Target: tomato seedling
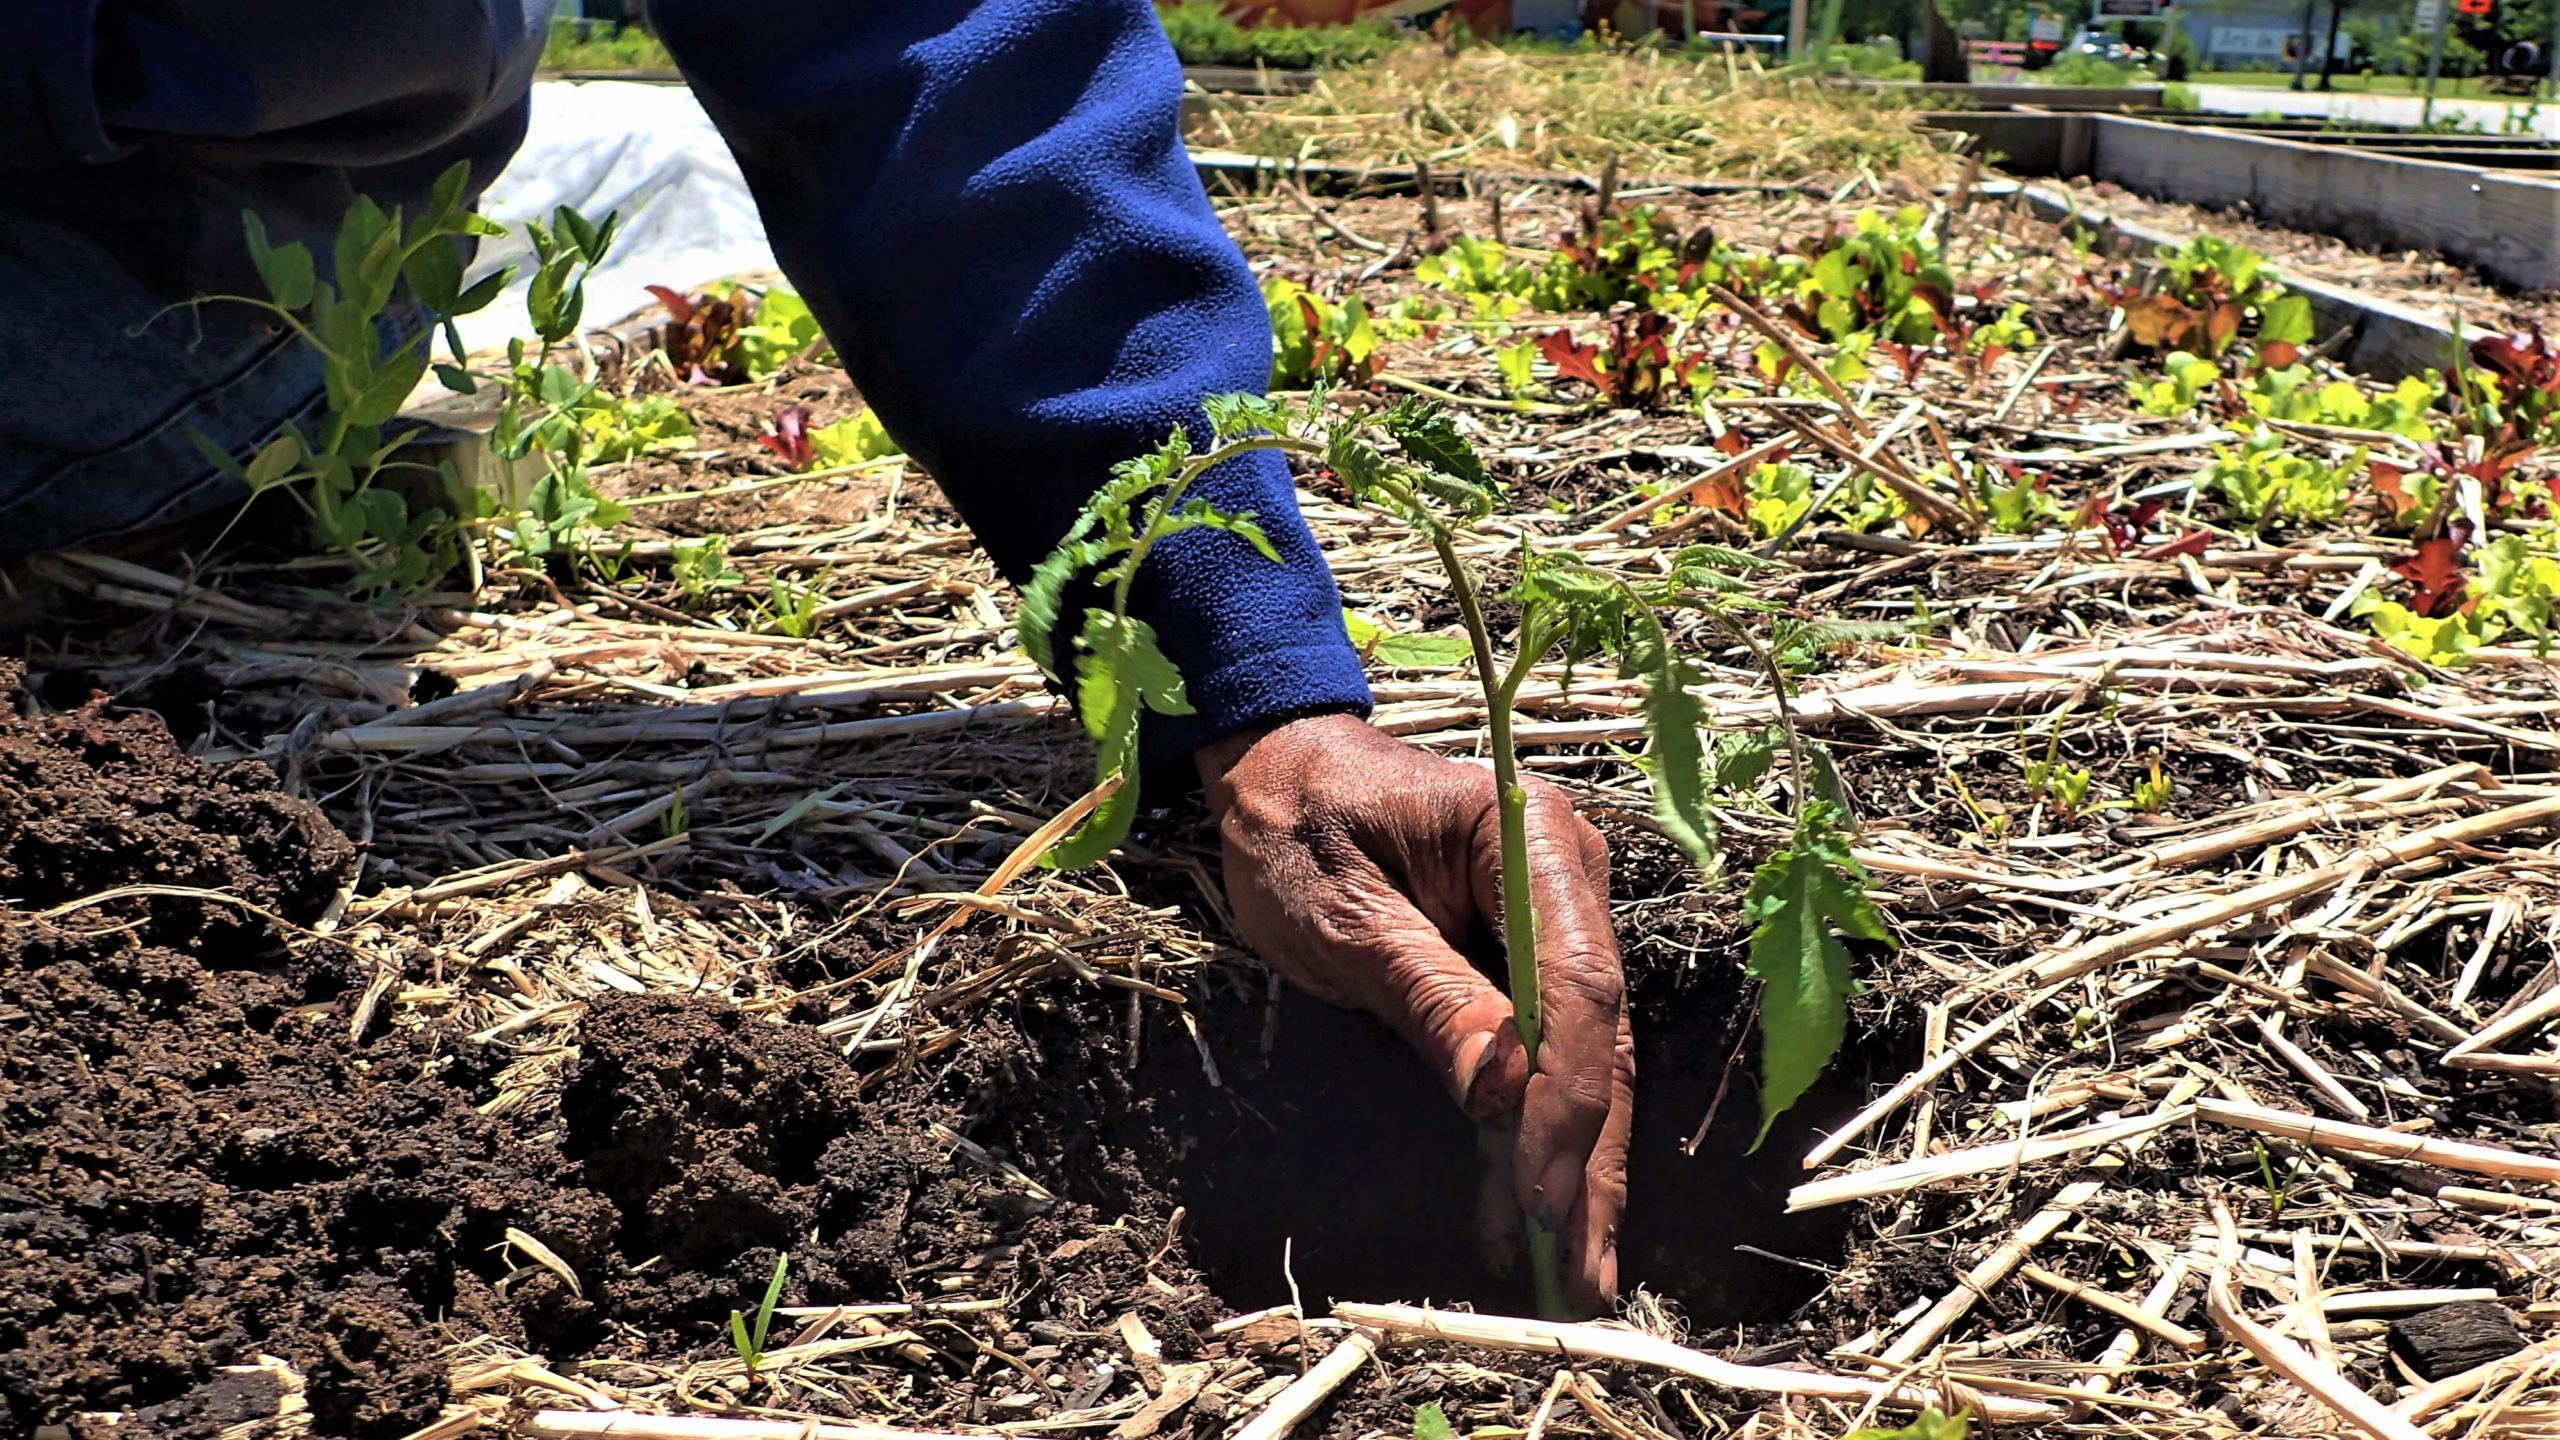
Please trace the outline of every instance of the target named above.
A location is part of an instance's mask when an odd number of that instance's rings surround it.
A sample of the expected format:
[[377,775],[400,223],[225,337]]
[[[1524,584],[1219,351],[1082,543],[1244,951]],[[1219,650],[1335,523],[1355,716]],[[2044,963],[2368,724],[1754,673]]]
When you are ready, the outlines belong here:
[[[1145,621],[1128,613],[1132,584],[1155,544],[1187,529],[1222,529],[1276,563],[1277,555],[1251,514],[1225,512],[1186,493],[1210,468],[1253,450],[1282,450],[1323,461],[1358,503],[1407,524],[1429,545],[1448,576],[1487,709],[1487,738],[1498,798],[1501,924],[1515,1027],[1533,1066],[1542,1034],[1537,921],[1529,892],[1526,794],[1515,750],[1513,715],[1522,688],[1541,666],[1605,657],[1640,685],[1656,823],[1698,866],[1713,872],[1719,844],[1709,793],[1720,769],[1706,754],[1699,674],[1680,653],[1665,614],[1694,613],[1750,651],[1780,691],[1779,723],[1794,762],[1796,800],[1790,842],[1756,869],[1744,905],[1751,922],[1749,973],[1762,981],[1762,1138],[1827,1065],[1845,1034],[1845,997],[1855,992],[1846,937],[1892,944],[1849,848],[1847,814],[1786,715],[1786,667],[1743,621],[1775,608],[1750,593],[1745,576],[1777,563],[1704,545],[1681,551],[1665,575],[1632,581],[1564,553],[1522,547],[1519,580],[1506,597],[1521,609],[1509,662],[1498,656],[1475,575],[1459,553],[1460,534],[1495,512],[1502,491],[1447,411],[1421,400],[1316,424],[1326,405],[1318,393],[1300,411],[1263,396],[1223,395],[1206,400],[1210,446],[1198,450],[1180,428],[1158,450],[1120,465],[1024,589],[1018,628],[1030,657],[1072,694],[1097,754],[1098,803],[1042,860],[1054,869],[1099,861],[1126,836],[1138,807],[1136,767],[1142,713],[1189,714],[1182,678]],[[1542,1310],[1564,1312],[1557,1237],[1530,1217],[1531,1263]],[[1066,647],[1056,639],[1071,586],[1080,580],[1097,591]],[[1796,642],[1821,626],[1792,622]]]

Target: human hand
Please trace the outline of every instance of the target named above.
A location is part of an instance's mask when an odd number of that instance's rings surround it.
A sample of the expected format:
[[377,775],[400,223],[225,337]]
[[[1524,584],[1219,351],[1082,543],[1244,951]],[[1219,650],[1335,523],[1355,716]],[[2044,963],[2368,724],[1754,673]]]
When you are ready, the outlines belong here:
[[1450,1093],[1482,1129],[1486,1164],[1476,1223],[1488,1263],[1504,1273],[1522,1250],[1521,1213],[1537,1217],[1561,1237],[1568,1299],[1593,1313],[1608,1309],[1617,1284],[1616,1228],[1624,1204],[1634,1062],[1618,953],[1607,910],[1609,856],[1603,839],[1552,785],[1527,780],[1531,892],[1538,920],[1543,1035],[1534,1072],[1526,1060],[1507,994],[1472,965],[1457,948],[1496,932],[1501,914],[1498,805],[1490,769],[1427,755],[1347,714],[1290,721],[1206,745],[1194,755],[1222,837],[1227,895],[1242,935],[1268,964],[1315,997],[1384,1018],[1441,1076]]

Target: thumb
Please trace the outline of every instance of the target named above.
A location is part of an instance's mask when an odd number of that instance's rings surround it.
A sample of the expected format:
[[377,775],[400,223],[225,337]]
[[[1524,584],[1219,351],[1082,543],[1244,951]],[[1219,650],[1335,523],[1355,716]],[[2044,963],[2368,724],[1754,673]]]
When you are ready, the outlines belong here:
[[1409,923],[1398,924],[1372,940],[1372,964],[1362,968],[1373,979],[1363,1003],[1391,1026],[1441,1077],[1449,1094],[1472,1118],[1482,1121],[1518,1111],[1526,1091],[1530,1069],[1513,1020],[1513,1003],[1455,949],[1418,912],[1410,911]]

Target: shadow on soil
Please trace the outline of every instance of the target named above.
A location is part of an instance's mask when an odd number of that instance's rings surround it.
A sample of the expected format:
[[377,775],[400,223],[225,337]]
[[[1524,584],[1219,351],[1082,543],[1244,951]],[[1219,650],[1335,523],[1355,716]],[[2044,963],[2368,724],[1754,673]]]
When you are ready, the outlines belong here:
[[[1467,1302],[1502,1313],[1533,1314],[1524,1275],[1500,1280],[1481,1263],[1472,1233],[1477,1161],[1473,1136],[1425,1068],[1383,1024],[1290,993],[1269,1004],[1211,1004],[1201,1014],[1224,1085],[1212,1088],[1196,1050],[1179,1032],[1158,1031],[1136,1083],[1153,1097],[1157,1143],[1171,1142],[1160,1190],[1186,1207],[1190,1257],[1223,1301],[1242,1310],[1288,1302],[1282,1242],[1290,1242],[1290,1269],[1311,1308],[1331,1299]],[[1714,1327],[1779,1318],[1815,1296],[1846,1245],[1847,1209],[1785,1215],[1786,1191],[1804,1177],[1798,1161],[1815,1134],[1845,1119],[1867,1095],[1869,1074],[1895,1062],[1889,1046],[1851,1041],[1841,1064],[1856,1073],[1827,1075],[1755,1154],[1747,1153],[1757,1120],[1752,1075],[1735,1074],[1713,1125],[1693,1154],[1686,1145],[1725,1080],[1741,983],[1700,985],[1647,1023],[1638,982],[1638,1107],[1630,1160],[1630,1203],[1620,1245],[1623,1290],[1644,1287]]]

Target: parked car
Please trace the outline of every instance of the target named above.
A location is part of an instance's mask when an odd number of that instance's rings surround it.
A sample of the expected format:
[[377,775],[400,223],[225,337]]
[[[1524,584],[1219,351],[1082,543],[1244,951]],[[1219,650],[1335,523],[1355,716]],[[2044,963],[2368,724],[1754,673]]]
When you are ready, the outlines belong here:
[[2131,65],[2147,63],[2152,57],[2150,52],[2128,42],[2120,34],[2088,30],[2084,28],[2065,46],[2064,53],[2083,55],[2107,62]]

